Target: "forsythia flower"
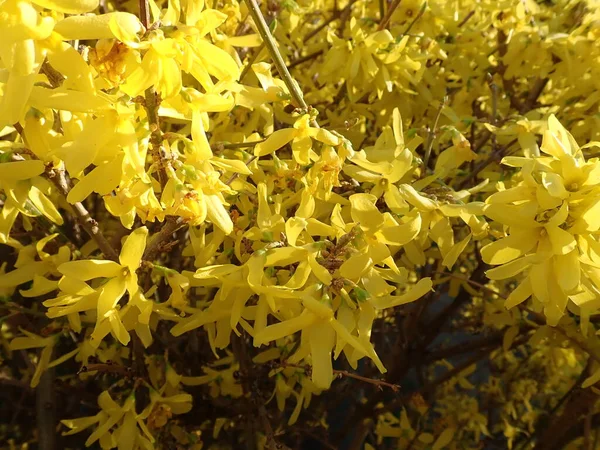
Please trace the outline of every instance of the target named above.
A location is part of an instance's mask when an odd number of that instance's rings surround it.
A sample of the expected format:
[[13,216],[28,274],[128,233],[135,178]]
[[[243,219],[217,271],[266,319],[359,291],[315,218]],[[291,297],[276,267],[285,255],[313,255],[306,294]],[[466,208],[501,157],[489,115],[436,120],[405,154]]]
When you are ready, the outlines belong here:
[[[96,325],[90,337],[91,344],[97,348],[104,337],[110,333],[124,345],[129,342],[130,336],[123,323],[123,318],[129,309],[135,308],[138,322],[135,329],[145,345],[149,345],[152,339],[148,326],[152,309],[151,303],[144,298],[139,286],[136,271],[140,266],[142,256],[145,248],[148,231],[145,226],[133,231],[124,242],[120,256],[119,263],[106,260],[86,260],[66,262],[58,266],[58,271],[63,275],[58,284],[61,295],[43,303],[49,308],[48,316],[52,318],[68,315],[70,320],[77,325],[76,329],[81,329],[79,312],[95,311]],[[125,308],[118,307],[118,303],[127,291],[129,298]],[[86,281],[103,278],[103,282],[90,286]]]
[[596,266],[600,260],[597,253],[598,243],[596,233],[600,227],[600,167],[596,158],[586,161],[580,147],[554,116],[550,116],[541,147],[544,156],[516,157],[506,157],[502,163],[519,169],[520,181],[514,186],[491,195],[487,200],[484,210],[485,215],[506,227],[506,236],[482,248],[482,257],[486,263],[500,266],[486,272],[491,280],[500,280],[524,274],[517,288],[511,292],[506,302],[506,307],[512,308],[532,296],[543,308],[550,325],[557,325],[570,301],[577,306],[582,320],[582,330],[587,328],[589,315],[600,307],[595,297],[600,285]]

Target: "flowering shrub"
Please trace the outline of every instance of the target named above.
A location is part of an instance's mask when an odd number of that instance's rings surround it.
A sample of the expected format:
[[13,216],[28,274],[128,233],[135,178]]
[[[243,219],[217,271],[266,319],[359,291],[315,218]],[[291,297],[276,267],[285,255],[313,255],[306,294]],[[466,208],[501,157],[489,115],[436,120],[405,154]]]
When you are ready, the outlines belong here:
[[0,0],[0,350],[2,396],[19,407],[0,406],[0,437],[12,447],[133,449],[322,448],[358,449],[593,448],[599,416],[600,346],[597,331],[600,297],[600,135],[600,4],[592,0],[367,1],[143,0],[136,2],[85,0]]

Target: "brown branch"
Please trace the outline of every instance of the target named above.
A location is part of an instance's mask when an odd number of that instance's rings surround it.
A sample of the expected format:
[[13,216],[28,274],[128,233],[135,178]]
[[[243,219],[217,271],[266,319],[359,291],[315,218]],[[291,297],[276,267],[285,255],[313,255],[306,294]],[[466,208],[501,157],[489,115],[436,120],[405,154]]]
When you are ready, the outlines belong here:
[[425,173],[427,170],[429,161],[433,145],[434,140],[436,136],[438,130],[438,126],[442,111],[447,101],[447,97],[444,97],[438,108],[435,119],[433,128],[428,130],[428,135],[427,142],[425,148],[425,152],[423,164]]
[[408,26],[404,32],[403,31],[402,35],[407,35],[416,23],[424,14],[426,10],[427,6],[427,1],[425,1],[422,5],[418,13]]
[[41,376],[38,386],[36,388],[36,417],[38,432],[38,448],[41,450],[54,450],[56,447],[56,395],[54,387],[55,375],[55,368],[47,368]]
[[299,58],[293,61],[288,64],[288,69],[291,69],[298,65],[311,60],[319,56],[324,53],[324,50],[319,50]]
[[475,13],[474,9],[473,11],[472,9],[463,20],[459,23],[457,27],[460,28],[462,28]]
[[536,443],[535,450],[555,450],[563,447],[562,439],[572,428],[578,424],[582,417],[593,405],[598,400],[598,395],[590,389],[582,389],[576,391],[569,399],[564,407],[563,411],[559,416],[552,420],[543,428],[543,432]]
[[150,87],[145,92],[145,98],[143,103],[147,114],[149,129],[150,130],[149,149],[154,161],[157,165],[158,169],[158,178],[161,188],[161,194],[168,180],[168,176],[166,170],[166,165],[168,162],[165,157],[165,150],[163,146],[164,138],[160,126],[160,119],[158,113],[161,101],[159,96],[154,87]]
[[186,225],[186,223],[183,218],[174,216],[168,216],[163,226],[159,232],[153,235],[146,248],[142,259],[149,262],[154,261],[161,251],[162,245],[170,239],[172,239],[174,233],[181,228]]
[[[461,181],[458,186],[458,190],[463,189],[472,181],[475,180],[478,174],[490,164],[494,162],[499,162],[506,154],[506,153],[511,146],[518,142],[518,139],[515,138],[509,142],[509,143],[495,151],[485,160],[477,164],[474,169],[470,172],[468,176]],[[489,138],[492,134],[486,137]]]
[[430,353],[423,360],[424,363],[430,363],[448,358],[465,353],[467,353],[485,348],[491,346],[496,346],[502,343],[505,330],[499,330],[490,335],[483,338],[458,344],[453,346],[443,348]]
[[52,88],[61,86],[65,79],[63,75],[51,66],[47,59],[43,61],[40,71],[47,77],[50,84]]
[[[394,392],[399,392],[400,388],[399,384],[394,384],[381,380],[365,377],[345,370],[341,370],[333,369],[333,373],[339,378],[344,377],[355,379],[378,387],[378,389],[382,389],[383,387],[390,388]],[[302,369],[309,374],[312,370],[312,367],[309,365],[305,365],[291,364],[284,361],[281,364],[282,367],[292,367]]]
[[436,271],[434,272],[442,275],[451,277],[465,282],[494,295],[496,295],[506,300],[507,297],[500,293],[494,290],[479,282],[450,272],[440,271]]
[[534,84],[522,106],[522,110],[518,111],[522,114],[524,114],[534,108],[538,99],[545,88],[549,82],[549,78],[538,78]]
[[[252,372],[252,362],[246,346],[245,337],[245,332],[242,332],[242,336],[232,335],[232,346],[234,354],[240,366],[240,379],[244,393],[247,397],[252,410],[258,411],[258,418],[261,424],[266,437],[266,441],[265,448],[269,450],[278,450],[287,448],[281,443],[276,441],[273,429],[270,423],[264,400],[260,398],[261,396],[255,383],[255,376]],[[246,442],[247,448],[254,448],[255,442]]]
[[[239,175],[239,172],[236,172],[226,181],[225,182],[226,185],[230,185]],[[246,162],[246,166],[250,165],[257,157],[258,156],[253,156]]]
[[248,61],[244,67],[241,73],[239,79],[240,84],[249,72],[252,66],[258,57],[259,55],[265,47],[265,43],[263,42],[250,57]]
[[[89,236],[95,241],[103,255],[109,259],[118,262],[119,256],[104,235],[100,229],[97,221],[93,219],[82,203],[77,202],[72,205],[73,211],[81,225]],[[62,195],[66,199],[71,189],[70,183],[67,179],[64,170],[52,169],[47,172],[47,176],[54,184]]]
[[237,143],[216,143],[210,147],[215,151],[221,151],[225,149],[231,149],[250,148],[255,146],[260,143],[264,142],[267,139],[261,139],[256,141]]
[[380,31],[386,29],[390,21],[393,14],[397,8],[400,4],[402,0],[394,0],[392,4],[389,7],[385,15],[379,24],[377,30]]
[[139,0],[140,20],[145,29],[148,30],[148,29],[150,25],[150,10],[149,5],[147,0]]
[[[82,203],[77,202],[71,205],[72,210],[81,225],[89,236],[94,240],[105,257],[117,262],[119,258],[117,253],[105,237],[99,227],[97,221],[93,219]],[[61,195],[66,199],[71,189],[71,184],[67,179],[64,171],[59,169],[48,169],[44,174],[56,187]],[[19,123],[13,125],[22,136],[24,141],[23,128]],[[25,160],[21,155],[13,154],[12,159],[16,161],[21,161]],[[37,159],[32,152],[28,152],[33,158]]]
[[278,49],[275,41],[258,5],[256,0],[245,0],[247,6],[250,14],[280,76],[286,85],[294,101],[295,106],[307,110],[308,108],[298,84],[292,77]]
[[338,19],[342,18],[349,13],[353,5],[357,0],[351,0],[343,9],[339,10],[335,10],[331,16],[324,22],[312,31],[305,36],[302,43],[305,43],[315,36],[332,22]]

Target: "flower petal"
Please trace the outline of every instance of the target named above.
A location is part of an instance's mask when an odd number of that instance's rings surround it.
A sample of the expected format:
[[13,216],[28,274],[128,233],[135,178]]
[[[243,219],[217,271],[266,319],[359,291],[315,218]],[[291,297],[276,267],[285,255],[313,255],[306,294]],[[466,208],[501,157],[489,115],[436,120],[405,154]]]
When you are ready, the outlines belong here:
[[63,263],[58,267],[58,271],[62,274],[82,281],[86,281],[95,278],[110,278],[115,276],[122,270],[122,266],[113,261],[107,260],[81,260]]
[[136,229],[131,233],[129,235],[126,239],[121,250],[119,259],[122,266],[126,266],[134,273],[140,266],[141,260],[146,246],[146,242],[148,234],[148,230],[145,226]]

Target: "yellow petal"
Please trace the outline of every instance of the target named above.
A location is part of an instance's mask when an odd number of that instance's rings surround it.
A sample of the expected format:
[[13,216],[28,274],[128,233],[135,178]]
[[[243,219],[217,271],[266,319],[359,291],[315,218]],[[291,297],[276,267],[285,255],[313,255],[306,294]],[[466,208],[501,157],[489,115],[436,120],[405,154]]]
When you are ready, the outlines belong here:
[[14,287],[32,280],[37,275],[41,276],[47,273],[50,269],[49,265],[44,262],[37,261],[25,265],[5,274],[0,274],[0,288],[5,288]]
[[548,237],[551,243],[554,254],[559,255],[564,255],[572,251],[577,246],[576,241],[574,236],[568,232],[562,229],[557,226],[553,226],[547,225],[545,228],[548,234]]
[[302,296],[302,302],[305,307],[321,319],[327,320],[333,317],[333,311],[329,305],[316,299],[309,294],[305,292]]
[[287,128],[273,132],[265,141],[260,143],[255,146],[254,151],[254,155],[259,157],[264,156],[270,154],[289,143],[296,135],[298,131],[293,128]]
[[393,245],[402,246],[414,239],[419,233],[421,229],[421,215],[416,215],[416,217],[406,223],[396,226],[386,227],[380,230],[376,235],[379,241],[387,245]]
[[328,389],[333,381],[333,371],[331,354],[333,346],[335,345],[335,332],[328,322],[322,322],[314,325],[308,329],[308,337],[311,354],[312,364],[312,381],[319,389]]
[[305,259],[307,252],[304,248],[292,247],[280,247],[267,250],[266,254],[265,267],[278,266],[282,266],[282,267],[290,265]]
[[372,298],[368,301],[377,309],[384,309],[402,305],[415,301],[425,295],[432,290],[433,284],[430,278],[423,278],[405,294],[398,296],[387,296],[376,298]]
[[136,229],[128,236],[124,243],[119,257],[121,265],[129,268],[134,273],[140,266],[142,256],[146,246],[146,241],[148,234],[148,230],[145,226]]
[[42,350],[35,372],[30,383],[30,387],[34,388],[38,385],[42,374],[47,369],[51,359],[54,347],[53,345],[49,345]]
[[59,281],[58,286],[63,293],[74,295],[87,295],[92,293],[95,291],[88,284],[83,281],[73,278],[69,276],[63,276]]
[[233,231],[233,223],[219,196],[212,194],[205,194],[205,199],[207,207],[207,215],[213,224],[217,226],[227,235],[231,234]]
[[323,266],[318,263],[314,254],[310,254],[308,258],[309,264],[312,271],[319,281],[325,285],[325,286],[329,286],[331,283],[333,278],[329,271]]
[[587,231],[598,231],[600,228],[600,201],[596,201],[581,215],[580,220],[582,221],[587,225],[586,228]]
[[212,75],[221,80],[236,80],[239,78],[240,70],[235,61],[227,52],[203,39],[194,40],[194,49],[197,56],[201,59],[204,64],[204,68]]
[[106,111],[114,107],[108,99],[99,95],[94,95],[90,93],[58,88],[56,89],[49,89],[39,86],[34,86],[29,100],[32,106],[42,111],[47,108],[67,111],[96,113]]
[[459,242],[454,245],[446,255],[441,263],[449,269],[455,264],[458,258],[463,252],[470,241],[472,236],[471,232],[469,235]]
[[311,131],[310,135],[315,139],[328,145],[335,146],[339,145],[340,139],[335,135],[329,131],[323,128],[319,128],[317,129],[311,128]]
[[49,346],[54,342],[54,336],[43,338],[30,332],[23,331],[26,335],[26,337],[18,337],[13,339],[8,347],[13,351],[18,350],[23,350],[27,349],[44,347]]
[[529,267],[530,267],[535,257],[536,256],[532,255],[516,259],[510,262],[497,267],[486,271],[486,276],[491,280],[501,280],[505,279],[510,278],[517,275]]
[[357,254],[352,256],[347,260],[343,263],[339,270],[341,276],[350,280],[357,280],[372,266],[373,262],[369,254]]
[[36,80],[36,72],[24,75],[19,75],[15,69],[9,72],[8,80],[3,88],[3,94],[0,98],[0,126],[11,125],[15,123],[23,121],[24,117],[29,105],[28,103]]
[[317,321],[318,317],[314,314],[308,311],[304,311],[301,315],[285,321],[268,326],[254,336],[254,346],[259,346],[293,334],[303,329],[308,327]]
[[232,264],[226,264],[222,265],[218,265],[210,266],[198,269],[194,274],[194,278],[201,279],[209,279],[214,278],[221,279],[225,276],[230,274],[240,269],[240,267],[236,265]]
[[81,260],[63,263],[58,267],[58,271],[62,274],[78,280],[85,281],[95,278],[110,278],[116,276],[122,270],[122,266],[113,261],[105,260]]
[[581,278],[581,271],[579,259],[579,253],[576,249],[567,254],[554,256],[553,260],[554,266],[554,272],[556,280],[565,293],[573,293],[579,286]]
[[523,206],[519,206],[500,204],[487,204],[484,210],[484,214],[488,217],[496,221],[509,226],[533,228],[540,225],[534,220],[536,212],[536,208],[532,206],[531,202]]
[[[231,310],[223,310],[215,308],[210,308],[202,312],[193,314],[180,322],[171,329],[171,333],[174,336],[179,336],[184,333],[209,323],[218,321],[229,318]],[[227,326],[229,326],[229,321],[227,321]]]
[[213,154],[205,132],[202,116],[204,115],[197,110],[194,110],[192,114],[192,125],[191,130],[192,138],[196,152],[194,156],[198,158],[199,161],[207,160],[213,157]]
[[56,224],[61,225],[64,223],[63,218],[54,205],[36,186],[31,186],[29,193],[29,198],[36,207],[43,215]]
[[531,286],[531,282],[529,276],[519,284],[514,291],[512,291],[504,303],[504,307],[508,309],[513,308],[518,305],[519,305],[529,298],[533,293]]
[[99,4],[99,0],[33,0],[34,3],[44,8],[55,11],[70,14],[79,14],[92,11],[97,8]]
[[102,195],[107,195],[118,186],[121,180],[124,154],[120,153],[116,158],[109,162],[98,166],[85,176],[72,188],[67,196],[67,201],[73,204],[82,201],[89,196],[92,192],[96,192]]
[[581,388],[585,389],[589,387],[594,385],[600,381],[600,369],[598,369],[590,376],[583,381]]
[[20,180],[27,180],[44,172],[44,165],[42,161],[36,160],[29,160],[25,161],[21,161],[0,163],[0,180],[4,182],[12,182]]
[[136,16],[130,13],[124,12],[113,12],[105,14],[81,15],[68,17],[58,22],[53,30],[61,35],[64,40],[75,40],[110,39],[117,37],[111,28],[111,21],[116,21],[122,28],[126,29],[130,39],[124,41],[134,40],[134,36],[143,30],[141,24]]
[[37,297],[44,295],[58,289],[58,281],[49,280],[41,276],[35,275],[33,281],[31,288],[27,290],[20,290],[19,292],[22,296],[26,298]]
[[487,264],[496,265],[504,264],[524,255],[532,249],[538,243],[535,234],[527,232],[521,233],[513,233],[507,237],[491,243],[481,249],[481,254],[482,258]]
[[397,187],[402,198],[412,205],[421,210],[426,211],[430,211],[436,209],[436,205],[433,201],[428,198],[423,196],[414,189],[411,185],[406,184],[402,184]]
[[551,266],[549,260],[547,260],[532,266],[529,272],[529,277],[531,281],[531,288],[535,297],[541,302],[545,304],[549,304],[553,295],[559,295],[561,292],[550,292],[549,287],[552,274]]
[[105,318],[113,309],[121,298],[125,292],[126,286],[125,277],[115,277],[105,284],[102,288],[98,301],[97,310],[98,320]]
[[354,222],[359,223],[364,230],[374,232],[380,229],[384,224],[384,216],[375,205],[377,198],[373,194],[354,194],[349,197],[351,205],[351,215]]

